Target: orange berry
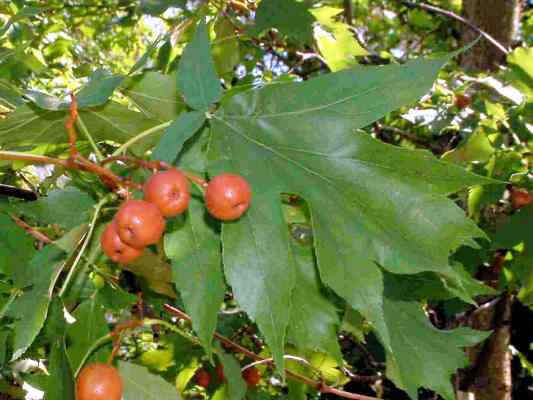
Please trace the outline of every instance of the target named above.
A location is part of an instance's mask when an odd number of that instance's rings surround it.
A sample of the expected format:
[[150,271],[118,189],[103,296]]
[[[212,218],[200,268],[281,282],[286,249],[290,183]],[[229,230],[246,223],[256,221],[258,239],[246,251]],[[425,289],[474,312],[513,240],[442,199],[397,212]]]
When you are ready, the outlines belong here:
[[122,400],[123,383],[117,369],[109,365],[101,363],[94,363],[88,365],[82,369],[77,379],[76,388],[77,400]]
[[150,177],[144,186],[144,199],[147,201],[156,205],[165,217],[170,217],[178,215],[182,213],[187,209],[190,199],[189,183],[184,174],[177,169],[173,168],[163,172],[158,172]]
[[165,229],[165,221],[163,216],[157,206],[144,200],[127,200],[120,208],[115,217],[117,223],[118,231],[121,240],[128,245],[137,248],[143,248],[149,245],[157,243],[161,237]]
[[121,240],[118,234],[116,221],[114,219],[106,228],[100,238],[101,247],[106,255],[113,261],[120,264],[128,264],[143,254],[143,249],[140,249],[129,246]]
[[212,179],[208,185],[205,194],[205,198],[206,206],[210,214],[219,220],[226,221],[236,220],[242,216],[250,206],[251,197],[252,193],[249,185],[245,179],[238,175],[232,174],[221,174]]

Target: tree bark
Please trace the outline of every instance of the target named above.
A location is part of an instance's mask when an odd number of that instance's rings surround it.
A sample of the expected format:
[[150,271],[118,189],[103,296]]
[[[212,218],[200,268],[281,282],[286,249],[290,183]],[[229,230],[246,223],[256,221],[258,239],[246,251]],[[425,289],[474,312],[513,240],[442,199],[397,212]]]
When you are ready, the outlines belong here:
[[473,329],[484,330],[493,329],[493,334],[484,343],[469,350],[469,355],[475,368],[469,372],[468,386],[469,398],[473,400],[511,400],[512,388],[511,360],[512,356],[509,350],[511,335],[511,317],[512,295],[505,294],[495,307],[479,310],[471,316],[469,324]]
[[[521,6],[521,0],[463,0],[463,16],[475,25],[489,34],[505,47],[509,48],[518,29]],[[461,60],[462,66],[467,69],[482,70],[494,70],[505,61],[505,55],[485,40],[481,39],[476,46],[464,54]],[[462,40],[464,44],[470,43],[480,35],[465,26],[462,33]]]

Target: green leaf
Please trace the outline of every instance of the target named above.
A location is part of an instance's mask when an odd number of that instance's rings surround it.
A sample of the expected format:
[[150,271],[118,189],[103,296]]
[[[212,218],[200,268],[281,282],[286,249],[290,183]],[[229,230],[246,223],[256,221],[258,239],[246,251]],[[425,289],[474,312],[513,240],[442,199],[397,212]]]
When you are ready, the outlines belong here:
[[512,269],[518,280],[521,286],[518,295],[519,300],[525,305],[529,305],[533,304],[533,274],[531,266],[533,265],[533,235],[531,235],[531,228],[533,225],[533,205],[530,205],[517,211],[497,228],[493,236],[492,249],[513,249]]
[[196,111],[182,113],[166,130],[153,152],[151,157],[152,159],[164,161],[168,163],[173,164],[181,151],[184,144],[190,138],[201,128],[204,123],[206,118],[204,113]]
[[205,347],[210,352],[212,338],[217,324],[218,313],[224,298],[225,286],[221,265],[220,244],[220,238],[213,228],[214,222],[206,213],[203,203],[192,197],[184,222],[177,230],[165,235],[165,252],[172,262],[173,280],[185,304],[185,308],[192,318],[193,322],[193,327]]
[[32,17],[43,13],[49,9],[45,7],[37,7],[25,6],[18,11],[0,30],[0,38],[4,35],[14,23],[29,17]]
[[220,349],[219,355],[220,361],[223,367],[224,376],[225,376],[227,383],[226,382],[227,388],[227,399],[235,400],[239,400],[243,399],[246,394],[247,388],[245,381],[242,377],[240,365],[236,359],[232,355],[228,354],[221,350]]
[[458,368],[465,368],[469,362],[463,348],[475,345],[489,336],[491,332],[480,332],[465,328],[461,328],[450,331],[441,331],[432,326],[424,314],[421,304],[403,299],[404,294],[398,289],[401,278],[385,272],[385,296],[383,304],[384,319],[391,334],[391,346],[387,353],[387,376],[399,387],[405,390],[412,399],[416,400],[419,386],[436,391],[447,400],[455,399],[451,378]]
[[52,340],[52,345],[51,352],[49,357],[48,370],[52,379],[47,380],[46,399],[56,399],[75,400],[75,388],[74,375],[66,353],[65,334],[66,322],[64,318],[63,305],[59,299],[55,298],[50,307],[50,312],[47,321],[47,327],[52,330],[48,335]]
[[531,235],[531,229],[533,222],[533,206],[530,205],[519,210],[509,218],[506,222],[499,226],[492,238],[492,248],[495,249],[502,248],[511,249],[516,246],[522,244],[524,247],[524,252],[533,255],[533,235]]
[[291,380],[287,382],[288,388],[288,393],[287,400],[307,400],[308,386],[302,383]]
[[343,316],[342,324],[340,329],[348,332],[352,334],[359,342],[364,343],[365,341],[365,321],[362,315],[349,306],[347,306],[345,312]]
[[450,270],[444,273],[425,272],[407,276],[397,282],[398,290],[404,292],[404,299],[415,300],[449,300],[454,298],[458,298],[467,303],[475,304],[474,297],[482,295],[493,295],[497,293],[495,290],[483,284],[471,276],[460,263],[454,261],[451,265]]
[[137,302],[137,297],[133,294],[131,294],[126,291],[122,289],[116,289],[106,284],[102,289],[98,290],[96,297],[98,303],[102,304],[102,306],[113,311],[120,311],[125,308],[133,306]]
[[288,246],[288,234],[281,210],[280,197],[282,193],[297,194],[308,203],[312,221],[317,259],[322,281],[374,324],[388,348],[389,334],[382,316],[382,277],[376,263],[396,273],[414,273],[426,271],[449,271],[448,258],[451,251],[462,245],[475,245],[473,237],[484,237],[483,233],[446,195],[467,186],[493,181],[469,173],[457,166],[436,160],[429,152],[409,150],[385,144],[354,130],[365,126],[403,105],[412,103],[427,92],[446,59],[436,60],[415,60],[403,65],[361,68],[329,74],[301,83],[278,84],[238,94],[224,102],[212,121],[209,172],[213,176],[225,171],[241,174],[250,182],[253,194],[251,207],[239,221],[223,225],[222,235],[225,273],[238,302],[257,323],[271,349],[278,368],[283,365],[282,352],[296,268]]
[[64,340],[61,340],[52,347],[48,362],[48,368],[51,379],[47,380],[46,398],[50,399],[75,400],[75,384],[73,372],[68,359]]
[[14,331],[13,344],[14,351],[11,360],[15,360],[22,356],[27,349],[32,343],[42,327],[46,318],[53,288],[58,276],[62,269],[62,260],[65,254],[61,250],[52,245],[49,245],[35,255],[29,264],[25,268],[26,279],[23,280],[29,287],[12,303],[8,310],[8,315],[16,320],[11,324]]
[[507,60],[509,65],[509,69],[507,73],[507,78],[520,90],[527,96],[530,101],[533,99],[533,67],[531,61],[533,54],[533,48],[529,47],[517,47],[512,53],[508,55]]
[[20,203],[16,206],[23,214],[31,217],[42,223],[49,224],[57,224],[67,229],[71,229],[87,221],[89,217],[95,202],[88,194],[74,187],[68,187],[63,190],[59,189],[49,192],[48,196],[39,198],[36,202]]
[[338,71],[353,66],[358,63],[354,57],[369,55],[368,51],[361,46],[347,24],[335,20],[334,18],[344,11],[341,9],[330,7],[322,7],[320,8],[311,10],[312,14],[316,17],[323,29],[315,29],[315,37],[319,50],[329,67],[333,71]]
[[99,106],[106,103],[115,90],[124,80],[124,76],[120,75],[115,75],[106,70],[98,69],[92,75],[89,81],[76,95],[79,109],[84,108]]
[[256,25],[253,30],[252,34],[259,34],[270,28],[275,28],[282,34],[301,43],[312,44],[313,38],[313,24],[315,20],[309,9],[309,3],[293,0],[262,0],[256,12]]
[[141,9],[142,11],[155,16],[159,15],[166,11],[170,7],[179,7],[183,8],[186,4],[186,0],[141,0]]
[[[131,68],[128,73],[128,75],[134,74],[143,68],[144,68],[147,63],[158,48],[159,44],[164,40],[163,36],[158,36],[155,40],[150,43],[145,52],[136,62]],[[170,0],[175,1],[184,2],[184,0]]]
[[210,53],[210,47],[208,34],[206,24],[202,21],[198,26],[194,37],[185,48],[177,70],[177,87],[180,91],[188,105],[194,109],[201,111],[207,111],[211,105],[220,99],[222,92],[222,88],[216,73],[212,57]]
[[21,287],[25,282],[19,278],[19,270],[25,268],[33,256],[36,252],[33,244],[34,240],[8,216],[4,214],[0,214],[0,232],[3,232],[0,236],[0,274],[6,275],[13,280],[15,285]]
[[[30,103],[17,108],[7,119],[0,120],[0,145],[7,149],[22,145],[30,145],[68,143],[68,137],[64,127],[66,111],[41,110]],[[110,101],[104,106],[92,109],[81,110],[80,115],[96,141],[111,140],[121,144],[141,132],[159,125],[159,121],[153,119],[139,112],[131,111],[125,106]],[[158,141],[158,135],[153,135],[143,141],[134,144],[131,148],[137,151],[144,151]],[[54,102],[53,107],[58,106]]]
[[[68,356],[74,370],[78,370],[85,355],[95,341],[109,333],[109,329],[105,317],[105,308],[98,301],[98,296],[93,296],[88,300],[79,305],[71,315],[76,319],[75,323],[68,325],[67,334],[69,338]],[[109,355],[109,350],[100,349],[89,358],[88,362],[106,362]]]
[[22,92],[8,81],[0,78],[0,105],[10,109],[14,109],[18,106],[22,105],[24,102],[22,96]]
[[124,387],[123,400],[179,400],[181,397],[173,386],[161,377],[150,373],[146,368],[127,362],[119,362],[119,371],[124,383]]
[[305,246],[299,244],[292,238],[290,248],[296,264],[296,284],[293,292],[291,314],[288,329],[288,339],[301,351],[322,351],[332,356],[338,363],[342,362],[342,356],[337,339],[337,329],[340,323],[335,306],[325,297],[319,282],[313,255],[312,246]]
[[143,114],[150,118],[163,122],[174,120],[181,112],[184,108],[184,103],[180,98],[176,86],[176,77],[173,75],[167,75],[157,72],[150,71],[135,77],[131,78],[122,90],[123,94],[130,98]]
[[214,61],[218,75],[221,76],[228,73],[232,73],[234,68],[240,61],[240,48],[239,41],[234,31],[234,27],[230,19],[224,17],[217,19],[214,26],[214,30],[216,35],[216,39],[212,44],[212,50]]
[[445,153],[442,157],[443,160],[460,164],[467,165],[472,162],[484,162],[488,161],[495,151],[485,132],[481,129],[476,131],[465,140],[459,147]]
[[141,256],[130,263],[120,267],[131,272],[144,280],[150,289],[157,293],[173,298],[176,296],[172,282],[172,273],[170,265],[164,261],[161,257],[149,249],[146,249]]
[[483,295],[493,295],[497,294],[497,291],[472,277],[470,273],[459,263],[456,262],[451,265],[453,272],[443,275],[442,277],[444,285],[448,291],[467,303],[476,304],[474,300],[475,297]]

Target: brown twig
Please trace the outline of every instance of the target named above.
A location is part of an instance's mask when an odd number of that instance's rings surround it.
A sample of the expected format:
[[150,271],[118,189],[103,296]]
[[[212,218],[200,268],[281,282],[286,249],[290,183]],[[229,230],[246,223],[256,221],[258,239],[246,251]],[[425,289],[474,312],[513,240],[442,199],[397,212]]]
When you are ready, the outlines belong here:
[[71,98],[70,113],[69,118],[66,120],[65,125],[66,130],[67,130],[70,148],[70,155],[73,160],[79,153],[76,146],[77,136],[75,129],[75,123],[77,119],[78,115],[77,100],[75,95],[71,93]]
[[79,154],[77,154],[72,158],[67,160],[54,158],[43,156],[6,151],[0,151],[0,160],[13,161],[24,161],[33,164],[46,164],[59,165],[66,169],[73,169],[91,172],[99,176],[105,184],[113,189],[122,188],[134,188],[139,189],[141,185],[122,178],[116,175],[108,169],[93,163],[83,157]]
[[[333,394],[346,399],[359,400],[378,400],[377,398],[348,392],[328,386],[323,382],[314,380],[300,374],[295,373],[289,370],[285,370],[288,377],[292,379],[303,383],[323,393]],[[254,361],[269,362],[270,364],[270,360],[262,357],[249,350],[227,338],[226,337],[215,332],[213,337],[228,348],[233,349],[234,351],[245,355]],[[165,304],[164,307],[167,311],[187,321],[192,322],[191,317],[179,309],[169,304]]]
[[433,5],[421,2],[417,2],[405,0],[403,0],[400,2],[409,8],[420,8],[430,12],[440,14],[445,16],[456,20],[462,23],[483,37],[495,47],[505,55],[509,55],[509,50],[495,39],[495,38],[468,20],[463,17],[452,12]]
[[9,215],[13,220],[16,224],[26,231],[29,234],[39,241],[46,244],[50,244],[54,242],[53,241],[45,235],[42,233],[36,230],[25,222],[13,214],[9,214]]

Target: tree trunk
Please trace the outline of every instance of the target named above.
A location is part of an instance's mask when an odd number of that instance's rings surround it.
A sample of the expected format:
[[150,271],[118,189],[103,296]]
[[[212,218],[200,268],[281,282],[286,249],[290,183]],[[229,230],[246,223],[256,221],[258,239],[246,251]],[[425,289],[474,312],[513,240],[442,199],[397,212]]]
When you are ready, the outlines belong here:
[[509,350],[511,335],[511,317],[512,295],[505,294],[495,307],[477,310],[471,317],[469,323],[472,328],[480,330],[488,330],[493,329],[493,334],[484,343],[469,350],[469,355],[475,367],[469,374],[468,392],[470,396],[465,398],[480,400],[511,400],[512,388],[511,361],[512,356]]
[[[463,0],[463,16],[475,25],[489,34],[505,47],[509,48],[517,31],[519,23],[521,4],[521,0]],[[461,60],[462,66],[467,69],[484,70],[494,70],[505,61],[505,55],[483,38],[476,46],[464,54]],[[470,43],[479,36],[477,33],[465,26],[463,29],[462,38],[464,44]]]

